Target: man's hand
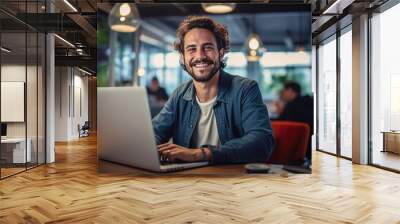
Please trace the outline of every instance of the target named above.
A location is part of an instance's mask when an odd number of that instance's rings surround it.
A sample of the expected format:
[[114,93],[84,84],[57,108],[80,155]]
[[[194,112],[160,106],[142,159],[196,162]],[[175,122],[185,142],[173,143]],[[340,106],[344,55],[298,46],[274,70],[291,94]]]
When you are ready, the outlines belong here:
[[174,144],[169,143],[165,143],[157,146],[159,152],[161,156],[165,158],[169,161],[173,162],[177,160],[181,160],[187,162],[193,162],[202,160],[203,154],[201,149],[191,149]]

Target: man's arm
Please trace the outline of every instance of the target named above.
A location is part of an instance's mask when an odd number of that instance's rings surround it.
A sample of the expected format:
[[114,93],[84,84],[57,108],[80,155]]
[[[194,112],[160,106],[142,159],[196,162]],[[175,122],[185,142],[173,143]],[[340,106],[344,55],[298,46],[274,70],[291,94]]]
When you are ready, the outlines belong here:
[[158,145],[167,142],[172,136],[172,132],[175,120],[175,116],[176,112],[175,109],[176,105],[177,91],[176,90],[165,104],[163,108],[158,114],[156,117],[154,117],[152,121],[157,146]]
[[208,156],[211,151],[211,159],[212,163],[220,164],[221,163],[238,163],[261,162],[266,162],[273,150],[274,144],[274,139],[270,121],[269,118],[267,109],[262,100],[260,91],[256,82],[253,81],[244,89],[241,100],[241,112],[242,126],[244,130],[244,134],[242,137],[231,140],[218,147],[213,146],[209,146],[207,152]]

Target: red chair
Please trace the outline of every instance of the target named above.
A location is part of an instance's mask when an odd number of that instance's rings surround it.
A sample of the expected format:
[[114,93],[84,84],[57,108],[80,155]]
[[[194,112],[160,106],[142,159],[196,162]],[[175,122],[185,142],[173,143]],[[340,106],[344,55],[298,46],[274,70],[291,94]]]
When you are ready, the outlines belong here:
[[274,135],[275,141],[275,149],[272,154],[267,163],[278,164],[287,164],[292,161],[303,160],[306,154],[308,141],[310,133],[310,127],[305,123],[300,122],[282,121],[272,121],[272,127]]

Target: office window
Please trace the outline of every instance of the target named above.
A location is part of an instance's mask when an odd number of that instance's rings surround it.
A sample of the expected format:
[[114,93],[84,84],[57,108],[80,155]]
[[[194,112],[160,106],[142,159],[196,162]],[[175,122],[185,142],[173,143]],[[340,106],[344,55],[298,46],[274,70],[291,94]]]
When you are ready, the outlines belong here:
[[167,52],[165,59],[166,57],[166,63],[167,61],[166,66],[168,68],[178,68],[180,67],[180,63],[179,61],[180,57],[178,53],[176,52],[169,52],[168,54]]
[[[0,12],[0,15],[3,19],[13,21],[12,25],[4,23],[0,25],[0,51],[1,55],[0,59],[1,103],[0,107],[1,115],[2,138],[0,146],[0,178],[6,177],[36,166],[45,162],[45,72],[44,68],[46,55],[45,50],[45,35],[37,30],[28,27],[5,14]],[[29,8],[25,2],[19,2],[18,6],[20,7],[21,15],[25,12],[30,13],[39,13],[44,1],[36,1],[28,3]]]
[[138,77],[138,81],[139,81],[138,85],[142,86],[146,85],[146,80],[148,68],[148,63],[149,65],[148,59],[149,61],[148,53],[148,49],[143,46],[145,44],[141,44],[140,48],[139,61],[138,60],[139,65],[137,73]]
[[400,94],[400,64],[398,58],[400,47],[398,40],[400,39],[400,31],[397,27],[400,20],[400,3],[393,7],[379,14],[375,14],[371,20],[372,37],[371,38],[372,43],[371,56],[372,63],[371,86],[372,90],[371,109],[371,119],[372,123],[371,127],[372,141],[372,163],[398,170],[400,170],[400,102],[399,98]]
[[174,69],[168,68],[170,69],[165,69],[165,87],[168,94],[169,95],[178,87],[179,83],[179,77],[180,71],[179,73],[178,69],[172,68]]
[[174,90],[182,83],[186,80],[184,76],[187,76],[180,66],[179,58],[179,54],[174,51],[169,51],[143,42],[141,44],[141,48],[139,56],[139,69],[138,74],[140,74],[140,86],[146,86],[150,85],[152,77],[157,77],[160,85],[166,89],[168,95],[171,95]]
[[167,52],[165,55],[165,62],[166,60],[165,67],[165,84],[166,90],[169,95],[179,86],[181,80],[180,76],[181,76],[183,72],[180,66],[179,58],[179,54],[176,52]]
[[162,53],[162,49],[155,48],[151,48],[149,52],[149,62],[146,72],[147,70],[147,76],[146,78],[148,85],[153,77],[157,77],[159,81],[160,85],[165,86],[164,67],[165,63],[164,62],[164,54]]
[[[279,96],[279,92],[283,87],[284,83],[288,80],[296,81],[301,85],[303,94],[311,94],[311,61],[310,52],[298,51],[300,52],[265,52],[259,61],[255,63],[258,68],[254,68],[254,64],[250,66],[243,52],[230,52],[227,56],[227,66],[225,70],[231,74],[238,75],[252,79],[258,82],[264,101],[276,100]],[[261,73],[257,76],[251,76],[250,73],[259,71]]]
[[231,74],[247,77],[247,58],[246,58],[244,53],[242,52],[230,52],[225,56],[226,60],[226,67],[224,70],[229,73]]
[[318,136],[318,149],[328,152],[332,153],[336,153],[336,135],[337,131],[336,126],[336,60],[336,41],[335,37],[332,37],[332,40],[326,43],[320,45],[318,49],[318,61],[319,65],[318,70]]
[[341,123],[340,124],[341,129],[340,135],[341,135],[340,139],[341,147],[340,145],[341,155],[350,158],[352,157],[352,34],[351,29],[340,36],[340,42],[340,119]]
[[265,94],[264,98],[270,99],[274,99],[279,98],[279,93],[283,86],[285,82],[289,80],[298,82],[301,87],[303,95],[311,95],[311,56],[310,52],[302,51],[298,51],[296,52],[268,52],[264,53],[260,59],[260,63],[263,68],[263,77],[262,81],[260,85],[264,93],[269,93]]
[[[1,176],[5,177],[25,170],[26,157],[27,158],[30,163],[31,147],[27,151],[26,137],[27,131],[25,113],[26,108],[25,104],[26,78],[27,72],[29,68],[26,63],[26,45],[25,41],[27,37],[25,33],[18,33],[1,33],[1,43],[2,49],[7,49],[7,51],[1,50],[1,97],[1,123],[6,126],[6,132],[2,133],[2,137],[0,149],[1,151]],[[16,59],[15,61],[11,61],[11,55],[15,55]],[[11,46],[17,46],[12,48]]]
[[156,53],[154,54],[153,54],[150,60],[150,65],[154,68],[155,68],[159,69],[164,67],[165,63],[164,60],[165,62],[165,57],[163,53]]

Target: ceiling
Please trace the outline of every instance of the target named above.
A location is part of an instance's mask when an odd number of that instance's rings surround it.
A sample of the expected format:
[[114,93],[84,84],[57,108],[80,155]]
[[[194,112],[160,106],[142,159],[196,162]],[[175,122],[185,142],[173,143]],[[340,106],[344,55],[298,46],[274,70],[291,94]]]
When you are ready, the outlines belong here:
[[44,50],[44,35],[40,34],[38,35],[35,33],[27,33],[27,35],[20,35],[23,33],[1,33],[1,40],[2,46],[12,51],[7,53],[1,51],[2,55],[2,59],[1,59],[3,63],[18,64],[25,64],[26,61],[29,64],[34,64],[39,63],[40,65],[42,59],[40,57],[40,52]]
[[[28,61],[35,57],[37,51],[43,49],[43,44],[37,47],[36,41],[35,37],[37,33],[50,32],[55,33],[77,47],[73,48],[59,38],[55,38],[55,43],[56,65],[74,65],[84,67],[91,71],[96,71],[96,52],[97,0],[68,0],[77,11],[74,10],[61,0],[47,0],[47,5],[45,0],[0,0],[0,25],[2,33],[2,45],[12,50],[8,55],[1,60],[16,63],[24,63],[26,54]],[[82,55],[78,54],[77,48],[83,49]],[[27,39],[27,46],[24,39]]]
[[[293,51],[299,48],[304,49],[310,49],[311,37],[311,19],[310,6],[303,4],[254,4],[237,4],[235,9],[232,13],[222,15],[208,14],[204,11],[200,4],[158,4],[154,3],[148,4],[139,3],[137,6],[142,22],[144,33],[150,33],[151,37],[160,40],[162,47],[166,44],[171,45],[175,38],[175,33],[180,23],[187,15],[206,15],[211,17],[227,27],[228,28],[232,50],[241,50],[248,37],[252,33],[257,33],[261,38],[264,45],[268,50],[275,51]],[[102,12],[109,12],[112,7],[112,3],[99,3],[98,6]],[[107,13],[100,13],[99,16],[107,16]]]
[[[3,46],[7,42],[9,48],[15,48],[15,54],[22,53],[25,45],[25,39],[20,34],[26,31],[53,32],[84,50],[84,55],[78,55],[75,50],[56,37],[56,62],[60,64],[77,63],[83,63],[95,71],[96,65],[97,47],[96,43],[97,13],[108,13],[115,2],[120,2],[120,0],[67,0],[78,11],[76,12],[62,0],[0,0],[0,28],[4,37]],[[227,26],[230,33],[231,47],[235,50],[241,50],[249,34],[253,32],[259,34],[266,49],[270,51],[292,51],[300,48],[309,50],[311,43],[311,31],[316,35],[327,27],[321,26],[317,29],[312,28],[312,22],[317,23],[324,9],[332,5],[335,0],[245,0],[246,4],[238,4],[233,12],[225,15],[208,15]],[[191,14],[206,14],[199,4],[184,4],[193,1],[187,0],[125,0],[125,2],[136,2],[143,22],[143,28],[149,34],[165,43],[171,43],[175,38],[175,31],[182,19]],[[359,11],[374,4],[382,4],[385,0],[354,0],[353,6],[358,4],[361,8],[353,7],[353,11]],[[29,37],[27,51],[28,55],[37,50],[35,43],[30,43]],[[331,21],[342,18],[334,16]]]
[[[53,0],[47,1],[0,0],[0,23],[2,32],[6,33],[3,44],[8,43],[7,47],[13,49],[15,57],[24,55],[25,38],[21,38],[21,34],[26,30],[42,32],[53,32],[84,50],[84,55],[78,55],[76,51],[58,38],[55,39],[56,53],[56,64],[61,65],[75,63],[86,66],[90,64],[90,69],[95,70],[97,52],[96,39],[97,17],[98,8],[105,12],[109,12],[116,1],[76,0],[67,0],[78,12],[60,0]],[[308,47],[310,43],[309,33],[311,16],[309,12],[309,6],[304,5],[302,0],[291,0],[274,4],[278,1],[269,1],[271,4],[238,4],[233,13],[219,16],[211,15],[215,19],[228,27],[232,48],[239,50],[251,32],[256,32],[262,37],[262,41],[268,50],[293,50],[297,47]],[[156,35],[155,37],[171,43],[174,39],[176,29],[184,17],[191,14],[204,14],[200,4],[186,4],[170,3],[166,4],[148,3],[144,2],[137,4],[143,22],[143,26]],[[28,56],[37,50],[35,45],[28,44],[27,52]]]
[[[307,12],[281,12],[277,13],[272,13],[237,14],[222,15],[218,16],[212,15],[211,17],[228,28],[231,46],[236,50],[240,50],[244,45],[250,34],[255,33],[259,35],[263,44],[268,50],[275,51],[293,51],[300,47],[310,49],[311,15]],[[170,17],[156,18],[143,18],[144,21],[150,25],[159,29],[166,35],[168,35],[174,39],[176,30],[185,17],[186,16],[168,16]]]

